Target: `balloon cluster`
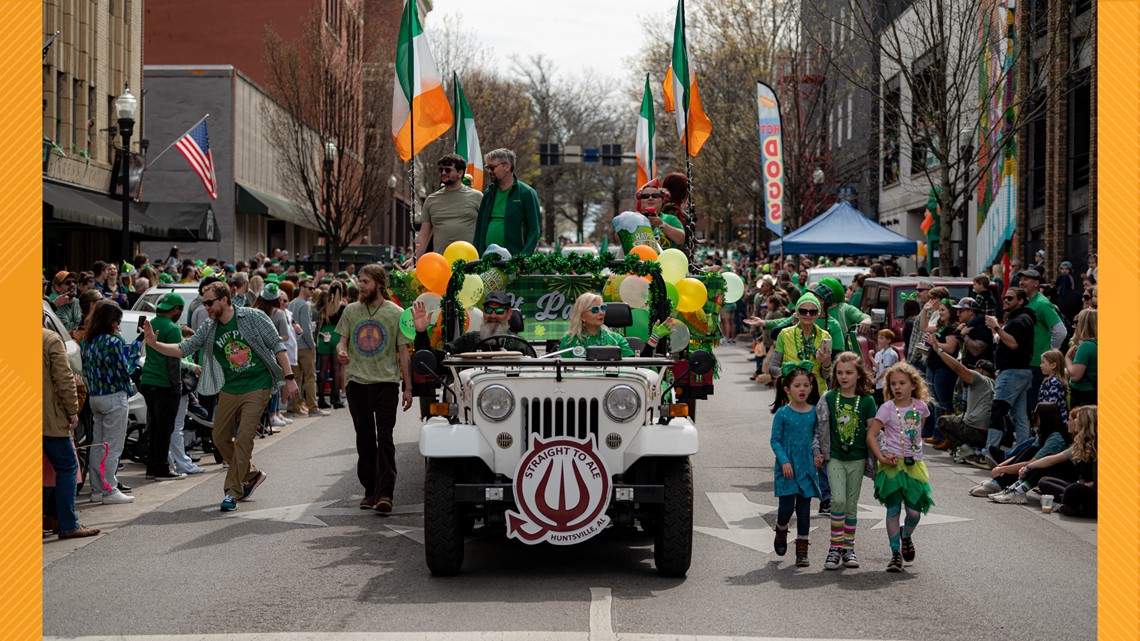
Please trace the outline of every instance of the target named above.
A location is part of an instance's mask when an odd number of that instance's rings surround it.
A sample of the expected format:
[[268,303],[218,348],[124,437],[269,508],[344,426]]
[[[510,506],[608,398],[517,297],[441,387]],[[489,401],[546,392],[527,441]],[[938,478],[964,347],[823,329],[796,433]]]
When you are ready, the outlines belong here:
[[[425,253],[418,261],[415,269],[410,272],[412,282],[420,285],[424,291],[416,297],[414,301],[424,303],[430,322],[428,332],[431,336],[439,322],[442,298],[446,293],[457,262],[471,262],[480,258],[476,249],[471,243],[464,241],[455,241],[446,248],[442,255],[436,252]],[[465,331],[475,331],[481,327],[483,315],[480,306],[487,292],[506,289],[507,276],[501,269],[489,267],[480,273],[465,274],[462,279],[462,286],[456,294],[456,300],[465,310]],[[415,332],[410,304],[400,317],[400,331],[409,338],[414,338]],[[506,260],[512,256],[507,249],[491,244],[484,253],[484,259],[491,253]]]

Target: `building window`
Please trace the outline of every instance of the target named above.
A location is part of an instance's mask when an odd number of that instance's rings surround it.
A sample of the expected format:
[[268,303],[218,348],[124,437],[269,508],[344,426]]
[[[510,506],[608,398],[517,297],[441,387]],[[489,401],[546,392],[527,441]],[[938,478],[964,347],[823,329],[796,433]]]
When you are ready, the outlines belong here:
[[882,182],[884,186],[893,184],[898,182],[900,173],[900,149],[899,145],[901,120],[901,93],[899,79],[897,75],[885,85],[884,90],[881,160],[882,158]]
[[1069,142],[1069,153],[1071,172],[1071,189],[1076,189],[1089,186],[1091,140],[1091,97],[1089,76],[1084,72],[1070,94],[1069,107],[1069,124],[1068,128],[1071,138]]
[[923,56],[916,63],[913,72],[911,127],[912,127],[911,154],[911,174],[915,175],[938,163],[934,153],[938,148],[939,142],[935,128],[935,123],[940,116],[945,96],[945,88],[941,86],[941,65],[939,60],[928,54]]
[[847,122],[846,139],[850,140],[852,136],[853,104],[853,94],[849,94],[847,98]]
[[56,72],[55,95],[55,109],[53,114],[55,119],[54,138],[55,142],[62,147],[66,144],[64,137],[63,117],[64,111],[64,95],[67,84],[65,74],[61,72]]
[[1042,93],[1037,93],[1031,98],[1029,106],[1030,113],[1034,113],[1038,116],[1028,124],[1029,141],[1028,139],[1030,161],[1029,168],[1030,176],[1029,207],[1031,211],[1044,206],[1046,189],[1046,160],[1047,126],[1043,106],[1044,98]]

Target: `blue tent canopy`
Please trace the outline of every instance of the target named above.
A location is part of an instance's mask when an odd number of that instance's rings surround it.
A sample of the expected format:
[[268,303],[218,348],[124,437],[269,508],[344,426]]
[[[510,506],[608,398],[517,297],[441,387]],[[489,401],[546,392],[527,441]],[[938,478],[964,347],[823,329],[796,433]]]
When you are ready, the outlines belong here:
[[870,219],[847,203],[843,202],[834,205],[823,213],[781,239],[772,241],[769,245],[769,254],[854,255],[912,255],[917,253],[917,241],[913,240],[887,229]]

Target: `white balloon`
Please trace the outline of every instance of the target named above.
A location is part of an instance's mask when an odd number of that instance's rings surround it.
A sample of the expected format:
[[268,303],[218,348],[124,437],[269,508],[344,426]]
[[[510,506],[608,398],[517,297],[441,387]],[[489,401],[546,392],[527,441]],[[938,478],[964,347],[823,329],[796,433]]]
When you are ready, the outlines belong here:
[[511,259],[511,252],[505,248],[493,243],[487,246],[482,257],[485,258],[490,254],[498,254],[505,261]]
[[483,311],[476,307],[471,307],[466,310],[466,313],[469,319],[469,324],[466,331],[477,331],[481,328],[483,321]]
[[624,279],[621,283],[619,289],[619,294],[622,301],[627,303],[633,308],[645,308],[647,305],[649,289],[649,282],[638,276],[632,276]]
[[442,297],[438,294],[431,292],[425,292],[415,299],[418,302],[423,302],[425,306],[425,310],[429,315],[439,310],[441,306],[441,301]]
[[675,354],[679,353],[688,347],[690,340],[690,332],[687,326],[682,322],[678,320],[673,326],[673,330],[670,336],[670,349],[671,353]]

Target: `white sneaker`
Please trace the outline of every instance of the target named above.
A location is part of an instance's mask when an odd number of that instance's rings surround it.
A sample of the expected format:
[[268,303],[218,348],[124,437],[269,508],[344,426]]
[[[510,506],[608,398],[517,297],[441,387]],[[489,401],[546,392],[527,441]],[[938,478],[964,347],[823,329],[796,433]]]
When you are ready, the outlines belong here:
[[987,497],[993,494],[1001,492],[1002,488],[995,480],[990,479],[970,490],[969,495],[977,497]]
[[120,490],[116,489],[110,494],[104,495],[101,501],[105,504],[120,504],[131,503],[135,500],[133,496],[122,493]]
[[97,504],[103,504],[103,496],[101,492],[96,491],[89,494],[89,502]]
[[269,423],[271,426],[278,427],[285,426],[287,423],[283,419],[276,417],[278,416],[274,416],[270,418]]
[[1027,500],[1025,495],[1019,492],[1012,490],[1008,490],[1004,493],[990,498],[995,502],[1003,504],[1026,504]]
[[280,415],[280,418],[285,421],[286,424],[291,424],[294,422],[293,419],[288,416],[284,415]]

